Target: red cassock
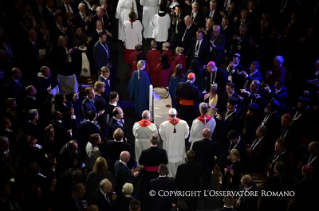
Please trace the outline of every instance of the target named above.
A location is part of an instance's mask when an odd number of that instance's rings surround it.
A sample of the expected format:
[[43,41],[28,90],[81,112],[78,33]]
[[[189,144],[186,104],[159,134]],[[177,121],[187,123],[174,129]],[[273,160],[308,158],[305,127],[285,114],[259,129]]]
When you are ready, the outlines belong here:
[[130,64],[130,60],[129,59],[131,54],[135,52],[137,50],[130,49],[126,49],[125,47],[125,52],[124,57],[125,55],[124,61],[126,64]]
[[164,53],[161,54],[167,54],[168,55],[168,59],[171,65],[173,61],[173,55],[171,50],[169,49],[162,52]]
[[130,54],[129,59],[129,64],[131,64],[135,61],[136,61],[137,56],[140,51],[136,51],[136,50]]
[[158,64],[155,71],[156,73],[156,83],[152,84],[158,87],[167,87],[169,86],[169,82],[171,74],[172,74],[172,70],[171,66],[167,69],[163,70],[161,64]]
[[153,85],[155,81],[156,84],[156,75],[155,71],[156,67],[161,61],[161,54],[159,50],[149,50],[147,54],[147,58],[146,56],[148,62],[150,66],[150,76],[151,82]]
[[184,72],[185,75],[186,71],[186,56],[183,54],[179,54],[181,55],[178,55],[175,59],[172,64],[172,71],[175,72],[175,69],[178,64],[182,64]]
[[[131,68],[129,73],[130,77],[136,69],[137,71],[137,65],[135,60],[132,64],[131,62]],[[150,76],[150,67],[148,62],[147,61],[146,66],[144,71],[147,72]]]

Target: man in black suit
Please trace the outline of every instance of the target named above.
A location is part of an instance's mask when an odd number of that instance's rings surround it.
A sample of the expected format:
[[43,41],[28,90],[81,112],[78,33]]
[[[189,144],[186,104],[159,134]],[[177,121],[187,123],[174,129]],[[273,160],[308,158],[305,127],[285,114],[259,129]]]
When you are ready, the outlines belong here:
[[225,47],[226,53],[230,53],[230,47],[232,42],[233,30],[230,24],[228,23],[230,22],[229,17],[225,16],[224,18],[223,16],[221,27],[221,32],[225,37]]
[[[206,128],[202,131],[203,139],[203,140],[195,142],[192,148],[196,155],[195,160],[195,162],[202,164],[203,168],[203,174],[202,191],[202,195],[204,190],[210,190],[210,185],[211,173],[214,168],[215,164],[216,161],[220,159],[220,151],[219,146],[217,142],[211,140],[212,133],[211,132],[208,128]],[[217,160],[214,160],[216,156]]]
[[[281,130],[281,115],[279,111],[279,109],[280,105],[278,101],[274,99],[271,99],[269,103],[267,105],[265,109],[265,115],[262,122],[262,125],[266,126],[268,130],[268,136],[270,141],[275,140],[276,140],[276,138],[280,136]],[[268,143],[268,147],[271,146],[273,146],[274,143],[275,142],[271,143]]]
[[233,204],[234,200],[233,196],[227,196],[223,198],[224,206],[223,208],[217,209],[213,211],[236,211],[233,208]]
[[102,67],[101,70],[101,75],[99,75],[98,80],[99,81],[104,82],[105,84],[105,92],[104,92],[106,96],[105,95],[106,100],[109,100],[109,96],[111,91],[113,91],[110,80],[109,79],[110,73],[110,69],[106,67]]
[[225,36],[221,33],[220,32],[220,26],[218,25],[214,25],[213,28],[213,32],[209,42],[212,49],[211,51],[212,57],[211,55],[212,60],[216,63],[217,66],[220,66],[221,62],[224,61],[225,57],[224,58],[225,44]]
[[25,46],[25,53],[24,57],[26,62],[28,76],[35,76],[42,65],[42,62],[43,56],[39,56],[39,49],[37,41],[37,33],[34,31],[30,31],[29,35],[29,39],[26,41]]
[[92,204],[93,204],[97,205],[99,210],[104,210],[111,211],[113,210],[112,203],[112,193],[111,195],[112,189],[112,184],[108,179],[104,179],[100,182],[99,186],[94,193]]
[[225,71],[221,68],[216,66],[216,63],[212,61],[209,61],[207,65],[207,70],[205,73],[205,82],[206,92],[208,93],[210,90],[211,86],[213,86],[217,87],[218,91],[216,92],[220,93],[223,93],[225,90],[227,80],[227,76]]
[[[127,151],[132,155],[133,155],[131,145],[129,144],[125,141],[123,141],[124,135],[123,131],[119,128],[115,130],[113,135],[114,139],[115,140],[109,140],[106,144],[106,154],[104,157],[108,160],[110,169],[112,170],[115,162],[117,161],[122,151]],[[134,164],[134,159],[131,159],[128,163],[129,168],[132,168]]]
[[213,19],[215,25],[219,25],[221,23],[222,17],[220,13],[220,11],[218,11],[216,7],[217,7],[217,2],[215,1],[210,1],[210,4],[209,9],[206,10],[204,14],[204,16],[207,22],[207,19]]
[[8,57],[8,61],[13,64],[14,64],[17,59],[17,54],[15,46],[16,43],[12,42],[9,34],[3,34],[2,37],[2,42],[0,44],[0,49],[2,49],[6,51]]
[[308,149],[310,153],[309,154],[305,159],[304,163],[313,167],[313,175],[314,179],[318,179],[319,173],[319,143],[315,141],[314,141],[310,143],[309,142]]
[[74,9],[73,5],[71,5],[70,0],[63,0],[63,4],[60,6],[61,14],[64,19],[65,22],[66,20],[66,13],[68,12],[73,14],[74,15],[75,15],[77,11],[75,11],[75,7]]
[[150,206],[152,211],[164,211],[171,210],[172,207],[176,205],[174,194],[172,194],[168,196],[161,196],[161,191],[176,191],[174,179],[173,178],[169,178],[167,177],[168,171],[167,165],[161,164],[158,169],[159,177],[150,181],[150,193],[153,192],[156,194],[152,196],[150,194],[149,202],[150,200]]
[[103,66],[110,68],[111,68],[112,64],[110,53],[110,49],[106,41],[107,39],[106,33],[105,32],[101,32],[103,33],[99,34],[99,41],[96,42],[93,48],[94,60],[95,71],[98,73]]
[[53,6],[54,8],[54,1],[52,0],[46,0],[46,5],[43,9],[42,13],[42,17],[46,23],[49,28],[51,29],[52,23],[53,25],[54,17],[55,17],[60,14],[61,14],[61,10],[59,9],[55,11],[54,12]]
[[92,29],[96,27],[96,23],[97,21],[101,21],[103,28],[107,30],[108,33],[110,29],[110,21],[108,17],[104,12],[102,8],[103,7],[98,7],[96,10],[96,14],[92,19],[91,24],[92,22]]
[[[257,211],[257,208],[258,196],[251,195],[249,194],[248,196],[243,194],[244,195],[240,196],[237,202],[237,210],[240,211]],[[255,193],[256,190],[257,192],[257,188],[255,183],[250,175],[243,175],[241,179],[241,183],[243,187],[241,190],[242,191],[250,191]]]
[[274,99],[278,101],[280,105],[280,109],[283,113],[287,108],[286,107],[286,103],[288,96],[288,90],[284,85],[284,79],[280,78],[279,78],[275,81],[275,85],[274,85],[271,87],[263,83],[262,85],[264,86],[266,98],[268,101],[273,98]]
[[97,116],[104,115],[102,114],[106,111],[104,110],[98,110],[97,106],[96,105],[95,91],[94,91],[93,87],[87,87],[85,90],[85,94],[86,92],[87,96],[83,101],[81,106],[82,108],[82,112],[85,118],[88,119],[88,112],[93,110],[97,112]]
[[39,21],[41,20],[43,16],[42,17],[42,12],[43,12],[45,5],[44,7],[43,0],[37,0],[34,2],[35,3],[31,5],[33,10],[33,14],[36,20]]
[[113,117],[110,119],[108,127],[109,139],[111,140],[113,139],[113,135],[116,129],[120,128],[124,133],[124,140],[128,141],[127,140],[127,127],[124,122],[124,115],[123,110],[119,107],[115,107],[112,112]]
[[72,140],[65,144],[61,149],[57,158],[58,168],[59,168],[61,172],[65,172],[67,170],[72,168],[76,168],[81,167],[81,166],[83,162],[81,158],[82,157],[80,152],[78,149],[78,144],[74,141]]
[[184,52],[188,52],[189,48],[190,48],[192,39],[196,36],[197,26],[196,27],[193,23],[192,25],[192,20],[190,16],[188,15],[184,18],[184,22],[186,26],[184,31],[178,32],[182,34],[180,42],[182,48],[183,46],[184,48]]
[[11,154],[9,150],[9,140],[8,138],[4,136],[0,136],[0,151],[1,149],[0,156],[0,172],[2,172],[4,167],[7,166],[12,166],[13,164]]
[[181,46],[181,41],[183,34],[185,26],[184,20],[184,16],[182,13],[182,9],[181,5],[175,5],[174,13],[171,18],[172,19],[171,26],[171,45],[171,49],[175,49],[177,46]]
[[204,26],[204,22],[205,22],[204,16],[200,10],[199,9],[199,5],[196,1],[192,3],[192,10],[187,14],[191,17],[192,21],[192,24],[196,26],[198,30],[198,27],[202,27]]
[[234,97],[239,99],[238,95],[237,94],[236,92],[235,94],[235,84],[230,82],[226,84],[226,90],[223,94],[221,99],[222,103],[221,104],[221,108],[218,108],[220,113],[222,113],[226,108],[228,101],[228,100],[230,97]]
[[237,149],[239,151],[241,159],[242,162],[245,163],[247,156],[246,144],[245,144],[244,140],[240,137],[238,132],[235,130],[230,130],[227,135],[227,139],[229,140],[229,144],[228,149],[226,154],[230,154],[228,153],[233,149]]
[[[164,164],[166,165],[168,164],[168,160],[166,150],[162,149],[158,147],[159,139],[158,134],[153,134],[151,138],[150,137],[151,146],[150,148],[143,150],[140,156],[138,163],[143,166],[143,168],[141,172],[141,182],[142,180],[141,189],[141,193],[140,191],[142,201],[147,201],[148,197],[149,185],[151,180],[156,178],[159,176],[158,173],[158,168],[160,164]],[[143,204],[145,205],[141,205],[144,207],[148,206],[148,204]]]
[[243,70],[240,72],[241,76],[245,78],[244,81],[245,79],[244,88],[248,88],[248,85],[254,80],[262,81],[263,76],[259,70],[259,62],[257,61],[253,61],[248,69],[249,69],[249,73],[247,75],[246,71],[243,71]]
[[127,151],[122,151],[120,154],[120,160],[117,160],[114,165],[113,172],[114,170],[114,175],[116,183],[116,187],[115,190],[118,196],[124,196],[122,190],[124,184],[127,183],[132,183],[134,186],[135,180],[136,182],[136,177],[138,177],[139,173],[139,171],[134,172],[133,170],[130,170],[127,164],[130,160],[130,153]]
[[22,108],[23,106],[22,101],[23,103],[25,85],[23,81],[22,80],[22,73],[20,69],[18,68],[13,68],[11,71],[12,77],[8,85],[8,97],[12,97],[15,98],[16,101],[18,106]]
[[70,211],[82,211],[86,210],[83,206],[80,200],[84,196],[86,191],[85,187],[83,183],[79,183],[75,185],[74,186],[71,193],[69,193],[66,199],[66,203],[62,205],[64,209],[61,210]]
[[269,174],[270,176],[274,175],[275,171],[274,170],[275,163],[278,161],[284,162],[283,163],[288,167],[290,166],[290,162],[289,155],[287,151],[287,143],[285,139],[280,138],[276,140],[275,147],[275,154],[272,160],[271,166],[269,170]]
[[53,44],[56,46],[57,46],[57,44],[59,36],[67,36],[67,32],[68,28],[63,24],[63,19],[61,15],[56,15],[54,19],[55,20],[51,27]]
[[[203,166],[200,163],[194,162],[196,155],[194,151],[193,150],[189,150],[186,154],[186,163],[182,164],[178,166],[175,179],[176,187],[178,191],[200,191],[200,179],[202,175],[203,170]],[[182,197],[178,200],[184,200],[186,203],[188,207],[188,211],[196,211],[197,205],[198,195],[193,195],[195,196],[186,197]]]
[[76,136],[76,139],[78,143],[80,151],[84,155],[86,145],[88,141],[91,134],[98,133],[100,132],[99,129],[98,125],[95,124],[96,116],[97,118],[96,112],[95,110],[91,110],[90,112],[89,110],[87,117],[89,118],[79,123],[79,124]]
[[86,13],[86,9],[85,4],[81,3],[80,3],[78,7],[79,11],[80,12],[76,14],[74,18],[75,18],[75,23],[76,27],[81,27],[82,31],[86,34],[88,35],[92,28],[95,28],[95,22],[92,26],[92,20],[91,22],[92,16],[92,15]]
[[242,65],[247,66],[249,65],[248,57],[251,49],[249,34],[247,33],[248,25],[245,23],[244,23],[239,26],[239,33],[237,32],[233,38],[232,45],[232,54],[239,53],[241,56]]
[[199,64],[204,70],[209,59],[209,46],[207,40],[203,39],[204,35],[204,32],[200,30],[196,32],[196,38],[194,38],[193,37],[192,42],[187,54],[187,58],[191,60],[196,59],[199,61]]

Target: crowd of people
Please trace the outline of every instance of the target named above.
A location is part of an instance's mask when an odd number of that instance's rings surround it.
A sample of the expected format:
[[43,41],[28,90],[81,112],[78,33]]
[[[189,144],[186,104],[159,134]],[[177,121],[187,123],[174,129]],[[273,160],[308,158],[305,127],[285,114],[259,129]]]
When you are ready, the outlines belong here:
[[[280,0],[174,0],[170,1],[144,0],[16,0],[12,1],[0,1],[0,40],[1,119],[0,132],[0,210],[42,210],[95,211],[100,210],[123,211],[167,211],[173,209],[181,211],[197,211],[197,200],[206,200],[205,190],[210,190],[213,186],[225,191],[295,191],[291,198],[284,196],[270,197],[247,196],[218,198],[224,202],[223,210],[253,211],[262,210],[316,210],[316,190],[319,185],[319,74],[318,35],[319,3],[314,1]],[[128,90],[135,103],[135,115],[142,119],[130,128],[126,122],[123,110],[120,106],[116,76],[123,73],[116,61],[114,53],[119,46],[125,48],[122,62],[130,66]],[[167,88],[172,101],[167,120],[158,125],[151,122],[153,113],[149,109],[150,85]],[[96,81],[93,86],[86,87],[83,96],[76,92],[68,95],[61,93],[61,87],[71,85],[60,77],[73,77],[73,81],[92,76]],[[199,195],[166,196],[150,195],[151,191],[161,191],[200,191]],[[253,175],[265,178],[262,185],[256,184]],[[211,184],[212,175],[220,179],[216,185]],[[129,141],[130,132],[136,138]],[[74,110],[80,102],[82,109]]]

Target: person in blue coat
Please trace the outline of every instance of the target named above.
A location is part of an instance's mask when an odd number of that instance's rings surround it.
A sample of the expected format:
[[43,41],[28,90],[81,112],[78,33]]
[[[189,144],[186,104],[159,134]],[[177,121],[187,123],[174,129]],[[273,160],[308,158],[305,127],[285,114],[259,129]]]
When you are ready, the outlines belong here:
[[177,64],[174,73],[170,78],[169,85],[169,93],[171,97],[172,103],[172,107],[176,109],[176,105],[175,92],[176,88],[180,82],[186,82],[186,78],[184,74],[184,68],[186,68],[181,65],[183,64]]
[[148,110],[149,108],[149,91],[150,81],[148,73],[144,71],[146,64],[145,60],[140,60],[137,65],[138,70],[134,71],[128,85],[128,90],[130,93],[130,98],[134,98],[135,106],[135,115],[140,116],[144,110]]

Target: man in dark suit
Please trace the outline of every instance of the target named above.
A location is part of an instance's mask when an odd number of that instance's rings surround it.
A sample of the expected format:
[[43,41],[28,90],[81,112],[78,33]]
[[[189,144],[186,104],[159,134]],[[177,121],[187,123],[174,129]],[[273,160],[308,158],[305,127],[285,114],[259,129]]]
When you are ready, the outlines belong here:
[[281,115],[279,109],[280,105],[278,101],[274,99],[271,99],[269,103],[267,105],[265,109],[264,117],[262,123],[262,125],[266,126],[268,130],[268,135],[269,141],[270,139],[272,143],[268,143],[268,147],[273,146],[274,142],[275,139],[280,136],[281,130]]
[[24,57],[26,62],[28,76],[35,76],[42,65],[42,62],[43,56],[39,56],[39,49],[37,41],[37,33],[34,31],[30,31],[29,36],[29,40],[26,41],[25,46],[25,53]]
[[[142,201],[147,201],[150,182],[151,180],[156,178],[159,176],[158,173],[158,168],[160,164],[164,164],[167,165],[168,161],[166,150],[162,149],[158,147],[159,139],[158,134],[153,134],[151,138],[150,137],[151,146],[150,148],[143,150],[140,156],[138,163],[143,166],[143,168],[141,172],[141,182],[142,180],[141,188],[141,193],[140,191]],[[147,207],[149,205],[144,203],[143,207]]]
[[225,47],[226,53],[230,53],[230,47],[232,42],[233,30],[230,24],[228,23],[230,22],[229,17],[225,16],[224,18],[223,16],[221,27],[221,32],[225,37]]
[[227,196],[223,198],[224,206],[223,208],[217,209],[213,211],[236,211],[233,208],[233,204],[234,200],[233,196]]
[[265,86],[264,88],[265,90],[266,99],[269,100],[273,98],[277,100],[279,102],[280,106],[280,110],[283,112],[287,109],[286,107],[286,103],[288,96],[288,90],[284,85],[284,79],[280,78],[279,78],[275,81],[275,85],[274,85],[271,87],[265,84],[261,84]]
[[110,21],[107,15],[105,14],[104,13],[103,9],[100,7],[98,7],[96,11],[96,15],[93,17],[91,21],[92,25],[92,29],[96,28],[96,23],[97,21],[101,21],[103,28],[104,30],[105,28],[108,32],[110,29]]
[[9,140],[8,138],[4,136],[0,136],[0,151],[1,149],[0,156],[0,172],[2,172],[4,167],[7,166],[12,166],[13,164],[11,154],[9,150]]
[[57,46],[57,44],[59,36],[67,36],[67,32],[68,28],[63,24],[63,19],[61,15],[56,15],[54,19],[55,20],[51,27],[52,35],[52,39],[55,46]]
[[[196,154],[193,150],[189,150],[186,154],[186,163],[182,164],[178,166],[175,179],[176,187],[178,191],[200,191],[200,179],[202,175],[203,170],[203,166],[199,163],[195,162],[194,163]],[[198,194],[190,197],[182,197],[178,200],[184,200],[186,203],[188,207],[188,211],[196,211],[198,198]],[[191,183],[189,182],[192,181]]]
[[9,34],[3,34],[2,37],[2,42],[0,44],[0,49],[2,49],[6,51],[8,57],[8,61],[11,63],[14,63],[16,61],[17,57],[17,52],[14,44],[16,43],[12,42]]
[[[109,140],[106,144],[106,155],[104,156],[107,160],[109,162],[109,166],[112,171],[113,169],[114,163],[117,161],[122,151],[127,151],[132,155],[133,155],[131,145],[122,139],[125,137],[123,131],[119,128],[115,130],[113,135],[114,139],[115,140]],[[128,165],[129,168],[132,168],[134,164],[134,159],[130,159],[130,160],[127,165]]]
[[263,110],[266,106],[267,105],[267,101],[263,98],[264,96],[262,90],[259,89],[260,85],[260,84],[259,80],[254,80],[250,83],[249,88],[241,89],[240,88],[240,92],[242,103],[241,115],[245,115],[248,109],[248,105],[251,103],[255,103],[261,108],[258,110]]
[[217,87],[218,91],[216,92],[220,93],[223,93],[225,90],[227,80],[227,76],[225,71],[221,68],[216,66],[216,63],[212,61],[209,61],[207,65],[207,70],[205,73],[205,82],[206,92],[208,93],[210,90],[211,86],[213,86]]
[[71,5],[70,0],[63,0],[63,4],[61,5],[59,9],[61,10],[61,14],[64,19],[65,22],[66,20],[66,13],[68,12],[73,14],[74,15],[75,15],[77,11],[75,11],[75,7],[74,9],[73,5]]
[[220,107],[222,108],[218,108],[220,113],[222,113],[226,108],[228,101],[228,100],[230,97],[234,97],[239,99],[238,95],[237,94],[236,92],[235,94],[235,84],[230,82],[226,84],[226,90],[223,94],[221,100],[221,105]]
[[106,96],[105,95],[106,100],[109,100],[109,96],[111,91],[113,91],[110,80],[108,79],[110,75],[110,69],[106,67],[102,67],[101,70],[101,74],[100,76],[99,74],[98,81],[104,82],[105,84],[105,92],[104,92]]
[[280,138],[276,140],[275,147],[275,154],[272,160],[271,166],[269,170],[269,175],[271,176],[275,174],[274,167],[276,162],[279,161],[283,162],[288,168],[290,166],[290,162],[289,155],[287,151],[287,143],[285,139]]
[[[81,3],[80,3],[78,7],[79,9],[79,13],[76,14],[74,18],[75,18],[75,23],[76,27],[81,27],[82,31],[86,34],[88,35],[88,34],[91,30],[91,29],[95,28],[95,24],[92,24],[92,19],[91,21],[92,15],[86,13],[86,9],[85,4]],[[91,28],[92,27],[94,28]]]
[[193,23],[197,28],[198,30],[198,27],[202,27],[204,26],[204,22],[205,22],[204,16],[200,10],[199,9],[199,5],[195,0],[192,4],[192,10],[187,14],[191,17],[192,21],[192,25]]
[[[195,162],[202,164],[203,168],[203,174],[202,193],[204,190],[208,190],[210,189],[210,185],[211,173],[214,168],[215,164],[216,161],[219,160],[220,156],[220,151],[219,146],[217,142],[211,140],[212,133],[211,132],[208,128],[206,128],[202,131],[203,139],[203,140],[195,142],[192,148],[196,155],[195,160]],[[217,160],[215,160],[215,157],[217,157]]]
[[213,1],[211,1],[208,9],[205,11],[204,16],[207,22],[207,19],[213,19],[215,25],[219,25],[221,23],[222,17],[220,13],[220,11],[218,11],[216,7],[217,7],[217,2]]
[[33,14],[36,20],[39,21],[42,19],[42,12],[43,12],[45,5],[44,7],[43,0],[37,0],[34,2],[35,3],[31,5],[33,10]]
[[83,183],[79,183],[73,186],[75,187],[72,188],[72,192],[69,193],[66,199],[66,200],[65,204],[61,205],[64,208],[61,210],[74,211],[82,211],[86,210],[83,206],[80,200],[85,194],[86,190],[84,185]]
[[[245,196],[247,195],[244,195],[240,196],[237,202],[238,211],[257,211],[257,208],[258,196],[251,195]],[[255,183],[250,175],[243,175],[241,179],[241,183],[243,187],[241,190],[242,191],[248,191],[248,190],[255,193],[256,190],[257,192],[257,188]]]
[[171,26],[171,45],[171,49],[175,49],[177,46],[181,46],[181,41],[185,27],[184,19],[184,15],[182,13],[182,9],[181,5],[175,5],[174,13],[171,18],[172,19]]
[[96,111],[94,110],[92,110],[88,112],[87,116],[88,118],[79,123],[78,130],[77,129],[76,139],[78,143],[80,151],[81,151],[82,155],[84,155],[86,145],[88,141],[91,134],[98,133],[100,132],[99,129],[98,125],[95,124],[96,116],[97,118]]
[[111,140],[113,139],[113,135],[116,129],[120,128],[124,133],[124,140],[128,141],[127,140],[127,127],[124,122],[124,115],[123,110],[119,107],[115,107],[112,112],[113,117],[110,119],[108,127],[109,139]]
[[104,33],[99,34],[99,41],[96,42],[93,48],[94,60],[94,64],[96,72],[98,73],[103,66],[110,68],[112,65],[112,63],[110,53],[110,49],[107,43],[106,42],[107,38],[106,33],[102,32]]
[[112,194],[111,196],[112,188],[112,184],[108,179],[104,179],[100,182],[99,186],[94,193],[92,204],[93,204],[97,205],[99,210],[104,210],[111,211],[113,210],[112,203]]
[[70,141],[64,145],[61,149],[57,158],[58,168],[59,168],[61,172],[65,172],[67,170],[71,168],[76,168],[81,167],[81,166],[83,162],[81,158],[82,157],[80,152],[78,149],[78,144],[74,141]]
[[193,38],[192,41],[191,45],[188,51],[187,58],[193,60],[193,59],[197,59],[199,62],[200,68],[201,66],[204,70],[206,65],[209,59],[209,46],[207,40],[203,39],[204,35],[204,32],[199,30],[196,34],[196,38]]
[[257,61],[255,61],[251,63],[249,70],[249,74],[248,75],[245,71],[241,71],[241,75],[246,79],[244,84],[244,88],[248,88],[248,85],[254,80],[262,81],[263,76],[262,75],[259,70],[259,62]]
[[95,92],[93,88],[94,87],[87,87],[85,90],[87,97],[83,100],[82,105],[82,112],[85,118],[88,119],[88,112],[93,110],[97,112],[97,116],[98,116],[102,115],[105,111],[106,110],[101,110],[99,111],[96,105]]
[[212,57],[211,55],[212,60],[216,63],[217,66],[220,66],[221,62],[224,61],[225,57],[224,58],[225,44],[225,36],[221,33],[220,32],[220,26],[218,25],[214,25],[213,28],[213,32],[211,37],[210,38],[210,45],[212,49],[211,51]]
[[122,190],[124,184],[126,183],[130,183],[134,185],[135,181],[136,181],[136,177],[138,177],[139,173],[139,171],[134,172],[133,170],[130,170],[127,164],[130,160],[130,153],[127,151],[122,151],[120,154],[120,160],[117,160],[114,165],[113,172],[114,170],[114,175],[116,183],[116,187],[115,190],[118,196],[124,196]]
[[22,80],[22,74],[20,69],[18,68],[13,68],[11,72],[12,76],[12,77],[8,85],[8,97],[14,97],[18,105],[22,107],[24,105],[22,105],[24,94],[25,85]]
[[239,26],[239,33],[237,32],[233,38],[232,45],[232,54],[239,53],[241,56],[242,65],[247,66],[249,65],[248,57],[251,49],[250,40],[249,42],[250,37],[248,32],[247,31],[248,26],[246,25],[248,24],[244,23]]
[[174,194],[167,196],[161,196],[161,191],[159,190],[166,191],[176,191],[174,179],[173,178],[169,178],[167,177],[168,171],[168,169],[166,165],[162,164],[159,166],[158,174],[159,172],[159,177],[150,181],[150,193],[153,192],[156,194],[154,196],[150,196],[149,200],[151,209],[149,210],[156,211],[164,211],[171,210],[172,206],[176,206],[174,205],[176,204]]
[[193,24],[192,25],[192,20],[190,16],[188,15],[184,18],[184,22],[186,26],[184,31],[178,32],[182,34],[181,38],[180,43],[183,48],[184,46],[184,52],[188,52],[189,48],[190,48],[192,39],[196,36],[197,27]]
[[53,8],[54,6],[54,1],[52,0],[48,0],[46,1],[46,5],[43,9],[42,13],[42,17],[46,23],[48,28],[50,28],[50,30],[53,23],[55,15],[56,16],[60,14],[61,14],[61,10],[59,9],[55,11]]

